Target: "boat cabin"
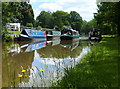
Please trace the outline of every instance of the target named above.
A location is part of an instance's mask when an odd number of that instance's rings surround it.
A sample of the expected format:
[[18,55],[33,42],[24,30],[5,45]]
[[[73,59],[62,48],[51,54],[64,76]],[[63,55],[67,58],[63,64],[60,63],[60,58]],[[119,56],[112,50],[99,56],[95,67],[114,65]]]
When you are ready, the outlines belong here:
[[67,28],[65,30],[64,28],[61,32],[62,35],[70,35],[79,36],[79,32],[75,30]]
[[61,32],[61,36],[60,39],[63,40],[72,40],[77,38],[78,40],[79,38],[79,32],[70,28],[65,28],[67,29],[63,29]]
[[98,41],[102,39],[101,34],[101,33],[100,29],[94,29],[90,31],[89,34],[89,40],[94,40]]
[[44,39],[42,38],[46,39],[46,31],[42,31],[29,29],[24,29],[21,33],[19,39],[20,40],[24,40],[22,41],[27,40],[37,40],[38,41],[40,39]]

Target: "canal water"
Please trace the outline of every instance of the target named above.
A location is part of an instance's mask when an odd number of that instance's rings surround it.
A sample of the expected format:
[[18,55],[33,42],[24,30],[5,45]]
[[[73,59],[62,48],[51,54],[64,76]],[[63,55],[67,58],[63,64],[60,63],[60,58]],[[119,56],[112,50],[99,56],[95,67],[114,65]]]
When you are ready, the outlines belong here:
[[2,43],[2,86],[5,87],[49,87],[54,83],[55,83],[63,77],[65,73],[65,69],[68,68],[74,67],[80,60],[81,58],[82,57],[87,54],[90,50],[89,46],[87,41],[79,41],[81,40],[75,41],[61,41],[58,39],[59,40],[45,41],[37,42],[33,43],[29,42],[16,42]]

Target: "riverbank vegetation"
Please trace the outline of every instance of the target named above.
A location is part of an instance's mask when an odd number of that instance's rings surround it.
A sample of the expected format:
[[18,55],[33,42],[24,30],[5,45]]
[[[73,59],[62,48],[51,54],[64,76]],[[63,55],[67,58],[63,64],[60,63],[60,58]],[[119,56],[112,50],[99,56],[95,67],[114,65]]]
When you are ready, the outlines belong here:
[[99,28],[102,30],[103,34],[118,34],[120,37],[120,9],[119,11],[120,7],[120,2],[106,2],[108,3],[104,2],[99,3],[97,4],[98,8],[98,9],[97,13],[94,13],[94,18],[96,19],[98,27]]
[[82,58],[79,64],[73,68],[69,69],[65,69],[65,76],[62,78],[63,79],[58,81],[57,85],[54,86],[57,87],[69,87],[73,89],[77,89],[81,87],[95,87],[95,89],[99,88],[100,89],[107,88],[115,87],[117,89],[118,85],[118,76],[119,78],[118,71],[118,66],[119,62],[118,59],[120,59],[120,54],[118,54],[118,45],[120,45],[120,37],[109,37],[107,38],[103,38],[103,40],[99,43],[96,44],[91,47],[91,52],[87,54],[87,55]]

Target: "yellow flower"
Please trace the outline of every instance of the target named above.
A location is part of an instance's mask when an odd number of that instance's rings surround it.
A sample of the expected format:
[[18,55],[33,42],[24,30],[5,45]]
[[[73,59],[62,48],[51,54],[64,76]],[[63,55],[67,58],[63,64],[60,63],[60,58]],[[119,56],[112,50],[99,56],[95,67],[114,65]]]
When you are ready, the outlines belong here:
[[40,71],[44,71],[44,69],[40,69]]
[[24,75],[18,75],[19,79],[20,78]]
[[26,70],[22,70],[23,73],[27,71]]

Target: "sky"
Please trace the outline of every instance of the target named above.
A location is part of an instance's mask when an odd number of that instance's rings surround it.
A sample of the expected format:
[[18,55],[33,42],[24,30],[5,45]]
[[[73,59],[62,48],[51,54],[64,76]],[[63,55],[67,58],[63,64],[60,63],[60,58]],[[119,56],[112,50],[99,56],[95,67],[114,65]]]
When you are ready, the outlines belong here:
[[30,5],[31,3],[34,12],[35,18],[39,15],[41,11],[45,10],[46,11],[54,12],[58,10],[60,10],[70,13],[70,11],[77,11],[75,12],[79,13],[83,20],[89,21],[93,19],[94,17],[93,13],[96,13],[97,11],[97,9],[96,0],[30,0]]

